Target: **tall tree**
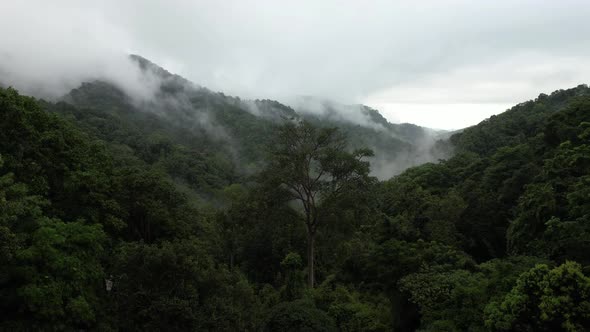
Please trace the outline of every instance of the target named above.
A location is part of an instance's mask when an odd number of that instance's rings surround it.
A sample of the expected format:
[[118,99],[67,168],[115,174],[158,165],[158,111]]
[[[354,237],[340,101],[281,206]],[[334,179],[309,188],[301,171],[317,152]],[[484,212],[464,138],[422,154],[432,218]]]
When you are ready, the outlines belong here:
[[372,180],[369,176],[369,163],[362,158],[372,156],[372,151],[367,149],[359,149],[349,153],[346,149],[346,137],[335,128],[319,128],[306,121],[297,123],[288,123],[280,127],[275,144],[271,148],[271,161],[268,168],[264,174],[267,178],[288,191],[292,196],[293,200],[299,203],[297,211],[301,216],[307,231],[307,246],[308,286],[313,287],[315,282],[314,273],[314,253],[316,233],[321,222],[320,213],[322,209],[338,202],[365,187]]

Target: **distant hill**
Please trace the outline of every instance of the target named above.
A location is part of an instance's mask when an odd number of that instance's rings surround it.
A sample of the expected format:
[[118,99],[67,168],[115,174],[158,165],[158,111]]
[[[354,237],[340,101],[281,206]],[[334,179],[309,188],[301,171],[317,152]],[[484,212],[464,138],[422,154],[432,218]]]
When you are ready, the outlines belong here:
[[[154,86],[153,95],[147,99],[135,99],[113,84],[100,81],[86,82],[63,97],[62,100],[80,109],[90,109],[95,116],[116,117],[121,126],[147,132],[154,136],[159,132],[174,139],[172,144],[179,144],[206,154],[214,154],[229,164],[233,164],[236,173],[247,174],[264,160],[264,147],[272,127],[284,121],[305,119],[321,126],[337,126],[350,137],[351,148],[368,147],[376,152],[372,161],[373,174],[383,179],[389,178],[412,166],[448,157],[450,153],[449,148],[440,149],[436,146],[437,134],[428,129],[409,124],[391,124],[378,111],[363,105],[342,105],[330,102],[312,105],[311,101],[295,109],[274,100],[246,100],[211,91],[165,69],[138,55],[130,55],[131,60],[138,65],[145,77],[146,86]],[[102,138],[115,143],[125,143],[125,135],[111,136],[111,131],[105,131],[95,126],[96,122],[91,119],[84,119],[90,112],[77,112],[76,119],[84,122],[88,129],[100,133]]]

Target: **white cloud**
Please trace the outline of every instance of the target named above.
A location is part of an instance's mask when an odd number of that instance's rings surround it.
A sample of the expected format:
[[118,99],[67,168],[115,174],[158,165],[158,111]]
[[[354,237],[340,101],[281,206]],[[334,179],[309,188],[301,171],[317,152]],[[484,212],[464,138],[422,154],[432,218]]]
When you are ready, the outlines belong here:
[[3,2],[0,7],[0,82],[17,87],[24,92],[47,98],[59,96],[78,86],[83,81],[101,79],[113,82],[124,88],[131,96],[139,98],[149,98],[156,86],[155,81],[142,74],[126,55],[129,48],[133,47],[134,42],[127,32],[108,21],[100,12],[74,6],[57,6],[52,2],[37,2],[33,3],[21,2]]
[[457,129],[476,124],[485,118],[504,111],[517,103],[535,98],[541,93],[549,93],[561,88],[569,88],[588,81],[590,77],[590,56],[548,56],[531,53],[522,53],[487,63],[461,67],[441,73],[433,74],[411,82],[407,82],[374,92],[366,97],[362,102],[368,105],[381,110],[384,116],[397,121],[415,123],[434,128],[447,129]]

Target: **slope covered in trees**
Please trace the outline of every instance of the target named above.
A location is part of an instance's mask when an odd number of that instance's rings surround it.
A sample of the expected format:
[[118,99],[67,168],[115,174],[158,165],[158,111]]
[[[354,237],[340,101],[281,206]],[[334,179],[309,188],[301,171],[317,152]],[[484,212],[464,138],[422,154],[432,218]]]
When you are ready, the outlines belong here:
[[[305,116],[274,101],[244,101],[199,88],[138,58],[141,66],[159,76],[156,98],[137,101],[107,82],[86,83],[55,103],[22,96],[12,89],[0,90],[0,330],[198,331],[302,331],[582,331],[590,327],[590,227],[590,89],[586,86],[556,92],[519,105],[449,138],[456,154],[444,161],[416,166],[385,182],[369,176],[368,151],[354,149],[370,147],[377,158],[384,147],[397,152],[411,150],[410,138],[419,128],[392,127],[396,134],[320,116]],[[313,233],[313,260],[307,257],[311,229]],[[310,263],[314,268],[315,282],[308,284]]]
[[[304,119],[321,127],[337,127],[350,137],[355,137],[354,148],[368,147],[379,153],[371,161],[374,174],[385,180],[411,166],[429,161],[436,161],[449,155],[450,151],[435,145],[437,134],[424,128],[408,124],[390,124],[377,111],[361,105],[341,105],[333,103],[312,104],[296,110],[273,100],[246,100],[217,93],[196,85],[177,75],[170,74],[162,68],[139,56],[131,56],[132,61],[137,62],[144,72],[146,84],[144,96],[129,96],[114,84],[98,81],[87,83],[69,93],[62,100],[77,107],[75,117],[86,124],[87,128],[103,132],[101,138],[130,146],[134,149],[147,141],[157,141],[165,137],[169,139],[168,144],[178,144],[196,149],[204,155],[214,155],[216,161],[234,165],[236,173],[247,174],[260,169],[265,159],[265,148],[273,126],[294,119]],[[103,125],[104,117],[115,117],[117,125],[127,127],[114,129]],[[129,142],[127,128],[131,129],[142,137],[148,136],[150,140],[134,139],[141,142]],[[333,114],[347,114],[337,117]],[[58,107],[59,111],[68,111]]]
[[447,161],[413,168],[381,185],[379,210],[383,213],[381,224],[377,223],[371,237],[377,240],[370,246],[362,246],[348,263],[349,280],[389,293],[402,323],[414,314],[416,320],[403,327],[430,330],[502,330],[553,331],[557,330],[580,331],[590,327],[587,269],[588,264],[589,214],[588,177],[590,173],[589,151],[590,89],[584,85],[573,89],[557,91],[522,104],[451,137],[458,153]]

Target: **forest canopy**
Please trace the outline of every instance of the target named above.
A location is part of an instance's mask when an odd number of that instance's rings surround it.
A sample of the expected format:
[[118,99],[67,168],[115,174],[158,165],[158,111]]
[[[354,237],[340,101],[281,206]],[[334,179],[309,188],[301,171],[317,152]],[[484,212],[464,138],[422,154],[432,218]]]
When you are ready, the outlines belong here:
[[[264,100],[258,103],[272,113],[281,108],[286,116],[267,119],[244,112],[237,101],[202,90],[189,96],[191,105],[207,105],[229,136],[245,143],[231,146],[226,138],[210,136],[207,127],[190,128],[191,108],[176,109],[176,114],[158,114],[148,107],[138,107],[107,83],[93,82],[72,91],[63,101],[50,102],[21,95],[12,88],[0,89],[0,330],[199,331],[582,331],[590,328],[590,89],[583,85],[536,98],[455,134],[437,144],[454,155],[438,162],[420,165],[382,182],[370,176],[372,150],[358,146],[357,136],[378,134],[320,119],[300,119],[291,109]],[[171,84],[161,93],[174,95],[179,87]]]

